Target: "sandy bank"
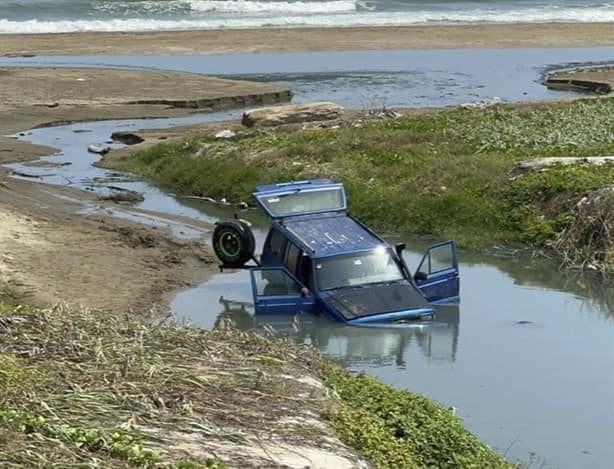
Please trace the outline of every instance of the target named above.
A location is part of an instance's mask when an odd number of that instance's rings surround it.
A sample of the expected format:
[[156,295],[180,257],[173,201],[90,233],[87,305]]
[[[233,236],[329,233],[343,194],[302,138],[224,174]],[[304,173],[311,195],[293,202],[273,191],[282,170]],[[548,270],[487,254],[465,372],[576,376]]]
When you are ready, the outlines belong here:
[[[9,284],[27,304],[47,305],[59,302],[104,309],[113,313],[132,309],[146,311],[154,305],[162,306],[168,294],[204,277],[209,272],[217,269],[216,262],[200,242],[177,240],[163,229],[106,216],[105,208],[119,208],[111,202],[98,201],[94,195],[66,187],[56,187],[8,178],[0,173],[0,281]],[[99,208],[100,215],[84,216],[75,214],[82,206],[79,199]],[[201,229],[205,235],[208,227],[202,223]],[[191,223],[199,225],[194,219]]]
[[549,88],[601,94],[608,94],[613,92],[614,88],[614,67],[591,67],[553,73],[548,76],[545,83]]
[[[288,101],[291,97],[291,91],[279,85],[244,81],[227,80],[187,73],[155,71],[88,68],[36,68],[2,67],[0,71],[0,136],[40,126],[88,120],[182,116],[194,112],[206,112],[215,110]],[[52,149],[34,146],[11,138],[0,137],[0,162],[17,161],[52,153]]]
[[[103,308],[110,311],[146,310],[155,304],[163,304],[168,294],[202,277],[217,265],[201,243],[179,241],[163,230],[107,216],[105,210],[118,208],[112,203],[97,200],[95,195],[65,187],[57,187],[6,178],[6,171],[0,168],[0,243],[3,249],[0,259],[1,280],[7,282],[29,303],[50,304],[57,302]],[[0,68],[0,136],[39,126],[86,120],[179,116],[198,112],[289,100],[290,90],[276,85],[217,79],[194,74],[136,70],[51,68]],[[9,137],[0,137],[0,163],[28,160],[54,153],[56,149],[35,145]],[[80,201],[97,208],[98,216],[86,217],[74,214],[83,207]],[[210,227],[201,226],[204,235]],[[194,220],[189,220],[190,225],[199,224]]]
[[260,51],[296,51],[319,50],[427,48],[478,48],[600,46],[614,44],[614,36],[611,23],[546,23],[542,24],[503,24],[440,26],[337,28],[255,29],[125,33],[74,33],[19,35],[0,35],[0,55],[50,55],[129,54],[191,54]]

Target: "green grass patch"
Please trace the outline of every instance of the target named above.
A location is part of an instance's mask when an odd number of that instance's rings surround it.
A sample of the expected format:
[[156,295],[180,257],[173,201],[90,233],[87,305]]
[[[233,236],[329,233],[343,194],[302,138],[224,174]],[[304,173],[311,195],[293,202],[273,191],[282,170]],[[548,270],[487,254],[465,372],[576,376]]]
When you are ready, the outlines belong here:
[[572,212],[578,201],[587,194],[614,182],[614,163],[602,167],[583,164],[566,166],[558,165],[550,168],[546,171],[534,172],[513,180],[501,189],[502,208],[500,219],[502,224],[519,231],[522,241],[538,245],[544,245],[565,229],[573,220]]
[[341,369],[330,368],[326,375],[326,383],[339,394],[343,405],[340,410],[331,414],[331,422],[344,439],[370,457],[378,468],[422,468],[435,467],[443,469],[452,468],[515,468],[481,442],[463,426],[462,422],[448,410],[424,397],[390,387],[368,376],[356,377]]
[[143,174],[176,193],[211,196],[236,201],[248,201],[253,188],[260,183],[325,176],[346,184],[351,213],[375,227],[445,238],[453,237],[463,246],[480,248],[492,243],[520,241],[543,245],[568,224],[570,207],[584,194],[612,180],[612,168],[562,167],[512,179],[511,171],[515,162],[534,157],[567,155],[574,156],[614,154],[614,98],[525,106],[500,106],[483,110],[449,109],[414,114],[399,119],[366,123],[359,128],[351,127],[305,131],[279,129],[263,135],[250,135],[233,141],[216,141],[207,136],[175,144],[164,144],[130,156],[112,164]]

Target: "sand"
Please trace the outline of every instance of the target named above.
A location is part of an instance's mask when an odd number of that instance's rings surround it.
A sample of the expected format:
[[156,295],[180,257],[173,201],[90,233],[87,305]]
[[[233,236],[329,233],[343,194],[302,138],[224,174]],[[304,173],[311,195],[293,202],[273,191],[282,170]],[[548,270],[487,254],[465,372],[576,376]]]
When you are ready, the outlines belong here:
[[320,50],[431,48],[479,48],[599,46],[614,45],[614,26],[610,23],[545,23],[541,24],[502,24],[438,26],[323,28],[213,30],[134,33],[76,33],[17,35],[0,35],[0,55],[17,55],[164,54],[168,55],[260,51],[295,51]]
[[[213,256],[201,242],[176,239],[166,230],[104,215],[104,208],[119,208],[114,203],[97,200],[95,195],[67,187],[59,187],[8,178],[0,171],[0,282],[8,284],[24,303],[45,306],[61,303],[104,309],[109,312],[146,311],[155,306],[164,309],[171,293],[203,278],[218,268]],[[99,215],[84,216],[75,213],[82,207],[78,200],[86,201],[101,208]],[[202,236],[207,236],[210,226],[201,223]],[[190,221],[196,226],[198,221]]]

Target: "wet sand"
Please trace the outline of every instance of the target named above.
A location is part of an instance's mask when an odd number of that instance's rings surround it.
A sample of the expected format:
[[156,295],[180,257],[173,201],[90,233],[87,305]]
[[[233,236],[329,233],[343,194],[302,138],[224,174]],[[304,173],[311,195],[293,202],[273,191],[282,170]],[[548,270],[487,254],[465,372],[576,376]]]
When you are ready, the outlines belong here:
[[378,27],[327,28],[257,29],[181,31],[126,33],[76,33],[13,35],[0,35],[0,56],[44,55],[143,54],[161,54],[166,55],[264,51],[293,51],[371,49],[448,48],[562,47],[614,45],[614,26],[610,23],[545,23],[541,24],[497,24],[442,26]]
[[[61,302],[77,307],[103,308],[110,312],[125,312],[135,310],[144,313],[153,307],[165,307],[170,295],[178,289],[198,281],[217,269],[217,264],[212,254],[200,242],[176,239],[168,230],[104,215],[104,207],[117,209],[118,205],[112,202],[99,200],[95,195],[76,189],[8,178],[5,171],[0,167],[0,282],[8,285],[26,304],[46,306]],[[100,215],[85,216],[74,213],[83,207],[81,201],[101,207]],[[203,224],[200,228],[205,234],[210,227]]]
[[1,136],[35,127],[87,120],[182,116],[191,113],[283,102],[291,99],[291,91],[284,87],[274,84],[218,79],[197,74],[144,70],[132,70],[89,68],[73,68],[5,67],[0,69],[0,162],[26,160],[54,152],[48,148],[36,147],[25,142]]
[[[95,195],[72,188],[43,185],[37,177],[27,181],[8,178],[8,169],[0,167],[0,277],[0,282],[6,283],[28,304],[47,305],[59,302],[116,311],[135,309],[146,311],[153,306],[164,305],[170,293],[218,268],[216,262],[202,243],[177,240],[169,231],[104,215],[105,209],[116,208],[112,202],[98,200]],[[278,85],[219,79],[186,73],[138,70],[54,68],[18,68],[0,67],[0,163],[29,160],[55,153],[55,149],[36,145],[4,135],[34,127],[86,120],[178,116],[193,112],[286,101],[290,98],[290,91]],[[75,215],[84,201],[99,208],[102,214],[95,216]],[[204,234],[211,227],[201,226]]]

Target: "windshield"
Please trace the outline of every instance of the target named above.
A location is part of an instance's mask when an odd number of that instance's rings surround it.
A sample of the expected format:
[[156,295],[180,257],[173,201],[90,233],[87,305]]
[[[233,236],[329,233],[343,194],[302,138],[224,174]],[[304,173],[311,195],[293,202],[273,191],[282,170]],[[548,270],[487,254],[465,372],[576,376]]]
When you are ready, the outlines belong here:
[[315,190],[302,190],[298,189],[293,192],[258,197],[273,217],[283,216],[289,216],[294,214],[340,210],[344,209],[344,203],[343,190],[339,187]]
[[325,290],[349,286],[354,286],[372,283],[396,281],[404,279],[401,269],[394,259],[390,250],[382,247],[367,252],[321,259],[316,261],[316,274],[319,290]]

